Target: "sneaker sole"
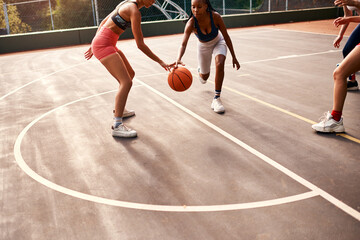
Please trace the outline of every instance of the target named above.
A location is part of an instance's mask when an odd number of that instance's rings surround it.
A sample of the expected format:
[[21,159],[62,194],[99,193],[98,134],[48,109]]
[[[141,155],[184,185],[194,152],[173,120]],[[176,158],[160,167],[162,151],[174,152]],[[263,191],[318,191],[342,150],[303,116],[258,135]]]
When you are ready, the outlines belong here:
[[116,132],[113,131],[112,134],[113,137],[129,138],[137,137],[137,133],[131,134],[123,134]]
[[219,113],[224,113],[225,112],[225,108],[224,110],[215,110],[213,106],[211,106],[211,108],[214,112]]
[[222,110],[218,111],[220,110],[217,111],[213,109],[214,111],[215,112],[221,114],[219,113],[224,113],[225,111],[226,110]]
[[124,113],[122,117],[125,118],[126,118],[130,117],[135,116],[135,112],[131,112],[127,113],[126,114]]
[[334,129],[318,128],[316,126],[312,126],[312,128],[318,132],[331,133],[338,133],[345,132],[345,130],[343,126],[341,127],[336,128]]
[[346,89],[349,91],[355,91],[359,90],[359,87],[357,86],[356,87],[352,87]]
[[[131,112],[125,112],[127,113],[124,112],[122,117],[125,118],[126,118],[130,117],[135,116],[135,111]],[[115,113],[115,110],[113,110],[113,113]]]
[[211,108],[212,110],[217,113],[224,113],[226,111],[224,110],[215,110],[212,106]]

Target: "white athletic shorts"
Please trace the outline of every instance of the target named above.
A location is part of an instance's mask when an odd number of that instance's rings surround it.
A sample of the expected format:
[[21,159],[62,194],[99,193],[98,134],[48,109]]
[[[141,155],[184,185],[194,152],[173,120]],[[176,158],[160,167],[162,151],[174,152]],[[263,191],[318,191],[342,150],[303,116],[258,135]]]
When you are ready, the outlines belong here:
[[225,56],[226,58],[227,52],[227,46],[223,37],[223,36],[219,30],[217,37],[212,40],[208,42],[202,42],[198,41],[197,45],[198,49],[198,62],[201,74],[206,74],[210,73],[210,67],[212,58],[212,54],[215,57],[220,54]]

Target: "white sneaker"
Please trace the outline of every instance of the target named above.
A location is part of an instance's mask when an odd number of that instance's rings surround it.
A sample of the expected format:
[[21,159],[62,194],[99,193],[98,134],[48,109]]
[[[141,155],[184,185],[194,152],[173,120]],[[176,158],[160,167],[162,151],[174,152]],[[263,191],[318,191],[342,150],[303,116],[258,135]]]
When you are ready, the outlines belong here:
[[324,113],[324,116],[321,118],[319,123],[312,125],[312,128],[317,131],[320,132],[345,132],[345,129],[343,125],[343,118],[341,117],[342,118],[338,121],[335,121],[330,113],[331,112]]
[[131,117],[135,115],[135,111],[134,110],[130,110],[124,109],[123,116],[122,117],[124,118]]
[[[134,110],[130,110],[124,109],[123,116],[122,117],[124,118],[131,117],[135,115],[135,111]],[[113,110],[113,113],[115,113],[115,110]]]
[[220,96],[219,98],[213,99],[211,106],[212,109],[217,113],[224,113],[225,111],[225,109],[220,99]]
[[112,127],[113,131],[112,132],[112,136],[117,137],[122,137],[126,138],[135,137],[137,136],[137,132],[134,130],[130,129],[127,127],[122,123],[117,127],[116,128]]
[[198,71],[199,75],[198,74],[199,80],[202,84],[208,83],[207,82],[207,80],[202,79],[202,77],[200,75],[200,67],[198,67]]

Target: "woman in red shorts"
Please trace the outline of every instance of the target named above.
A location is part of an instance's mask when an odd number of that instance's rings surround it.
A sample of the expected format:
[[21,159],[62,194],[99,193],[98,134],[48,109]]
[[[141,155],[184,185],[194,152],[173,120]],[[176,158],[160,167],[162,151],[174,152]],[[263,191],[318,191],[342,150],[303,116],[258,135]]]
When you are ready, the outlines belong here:
[[166,70],[170,70],[170,65],[165,63],[150,50],[148,46],[144,43],[143,36],[141,29],[141,14],[139,9],[143,7],[149,8],[156,0],[125,0],[118,5],[115,10],[106,17],[101,23],[92,42],[91,46],[85,53],[85,58],[88,60],[94,55],[116,79],[119,83],[119,89],[116,96],[115,101],[114,122],[112,134],[115,137],[137,137],[137,132],[126,127],[122,122],[122,118],[134,115],[134,111],[125,111],[125,107],[128,95],[132,85],[132,80],[135,74],[135,73],[122,51],[116,48],[116,44],[120,36],[127,28],[131,28],[138,47],[146,55],[153,60],[157,62]]

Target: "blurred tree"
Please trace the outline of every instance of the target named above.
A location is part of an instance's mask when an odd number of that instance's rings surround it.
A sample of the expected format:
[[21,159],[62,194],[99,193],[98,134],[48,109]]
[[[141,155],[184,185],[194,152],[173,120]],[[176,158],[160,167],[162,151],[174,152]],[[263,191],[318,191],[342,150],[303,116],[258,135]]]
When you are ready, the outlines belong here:
[[[28,24],[24,23],[20,17],[20,15],[16,6],[12,5],[8,6],[7,7],[7,12],[9,24],[10,32],[11,34],[28,32],[32,30],[30,26]],[[0,4],[2,9],[0,12],[0,28],[6,28],[5,17],[4,10],[3,12],[3,7],[4,1],[0,0]]]
[[64,29],[69,28],[80,27],[93,26],[94,24],[93,17],[93,13],[92,9],[91,0],[56,0],[56,7],[53,12],[54,16],[54,24],[56,29]]
[[[48,16],[49,12],[49,1],[47,0],[37,2],[33,2],[29,3],[29,1],[25,0],[6,0],[5,2],[8,4],[18,3],[14,6],[16,6],[19,13],[19,15],[22,21],[31,26],[33,32],[34,31],[45,30],[49,30],[51,29],[51,25],[50,16]],[[56,4],[56,0],[51,0],[52,9],[55,5]]]

